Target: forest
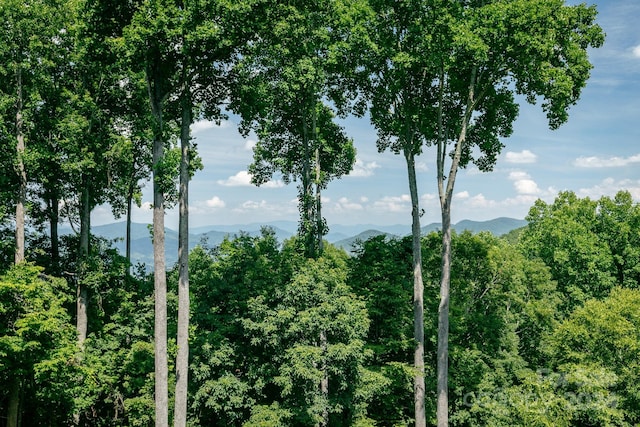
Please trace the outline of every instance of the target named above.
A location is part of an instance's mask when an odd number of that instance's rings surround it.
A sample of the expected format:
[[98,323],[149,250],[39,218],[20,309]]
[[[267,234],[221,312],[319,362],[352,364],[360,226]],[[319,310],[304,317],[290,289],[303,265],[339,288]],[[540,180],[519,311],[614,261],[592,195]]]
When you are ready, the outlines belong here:
[[[450,230],[456,174],[469,165],[490,173],[513,129],[520,101],[540,105],[552,130],[566,122],[591,74],[588,52],[605,42],[595,7],[555,0],[27,0],[0,1],[0,277],[0,426],[8,426],[368,426],[636,426],[640,418],[640,207],[627,190],[594,201],[563,190],[552,203],[539,200],[530,208],[526,226],[502,236]],[[198,119],[219,122],[232,114],[240,118],[239,133],[259,136],[248,171],[257,187],[277,176],[298,189],[299,228],[296,236],[281,242],[267,226],[258,237],[240,233],[212,247],[203,242],[189,252],[189,181],[203,166],[189,129]],[[377,132],[376,148],[403,156],[411,201],[412,235],[396,239],[371,237],[351,255],[323,240],[329,226],[322,215],[322,190],[353,169],[356,154],[352,139],[336,119],[349,116],[368,117]],[[124,254],[91,232],[91,211],[105,204],[131,225],[132,206],[140,204],[145,182],[153,186],[153,269],[131,264],[129,231]],[[419,197],[415,158],[431,146],[443,227],[437,232],[421,235]],[[180,209],[178,262],[166,265],[164,210],[175,205]],[[61,223],[73,227],[72,235],[58,233]]]

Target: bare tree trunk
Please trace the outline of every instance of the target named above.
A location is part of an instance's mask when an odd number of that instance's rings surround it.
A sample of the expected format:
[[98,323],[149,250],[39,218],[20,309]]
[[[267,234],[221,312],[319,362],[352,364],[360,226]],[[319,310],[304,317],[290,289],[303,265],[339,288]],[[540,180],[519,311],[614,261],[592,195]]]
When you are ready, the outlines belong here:
[[189,349],[189,311],[190,307],[189,294],[189,284],[188,257],[189,253],[188,224],[189,207],[188,202],[189,168],[190,132],[191,116],[191,105],[188,95],[184,95],[187,99],[183,100],[182,113],[181,136],[180,190],[179,195],[179,242],[178,257],[179,267],[177,345],[175,402],[174,427],[185,427],[187,418],[188,388]]
[[438,336],[437,359],[437,417],[438,427],[444,427],[448,426],[448,349],[449,315],[450,281],[451,251],[450,208],[448,201],[442,209],[442,247],[440,295],[440,300],[438,314]]
[[81,206],[80,219],[80,234],[79,257],[80,274],[77,283],[77,322],[78,342],[81,348],[86,340],[88,327],[88,315],[87,311],[88,297],[88,293],[84,281],[86,277],[88,265],[90,224],[90,203],[89,184],[84,176],[82,182]]
[[320,390],[323,401],[322,415],[322,419],[320,425],[322,427],[327,427],[329,422],[329,382],[327,360],[326,361],[327,353],[327,340],[326,331],[320,331],[320,344],[322,352],[322,356],[321,369],[323,376],[320,385]]
[[50,230],[51,252],[51,259],[52,269],[55,275],[59,273],[59,236],[58,232],[59,212],[58,197],[55,191],[51,191],[49,199],[49,214]]
[[442,122],[443,117],[442,112],[444,78],[441,74],[440,91],[441,96],[440,103],[440,109],[438,121],[439,132],[437,168],[438,186],[442,218],[442,265],[440,289],[440,299],[438,315],[437,381],[437,427],[448,427],[448,349],[449,327],[450,283],[451,257],[451,204],[455,182],[463,148],[466,138],[467,129],[475,101],[475,89],[477,70],[475,66],[471,72],[466,110],[462,119],[460,134],[457,139],[451,164],[447,178],[446,189],[444,185],[445,178],[444,169],[446,150],[446,142],[442,131],[443,127]]
[[321,172],[319,148],[316,148],[315,156],[316,166],[315,176],[316,182],[316,193],[315,197],[316,211],[316,241],[317,255],[321,255],[324,249],[323,244],[324,227],[324,223],[321,212],[322,201],[321,200],[321,190],[322,186],[321,181]]
[[[154,333],[155,355],[155,390],[156,412],[156,427],[164,427],[168,425],[168,377],[167,344],[167,310],[166,301],[167,297],[165,257],[164,214],[164,195],[157,180],[156,172],[154,172],[154,193],[153,226],[154,268],[154,289],[155,311]],[[163,141],[154,141],[154,164],[157,165],[163,155]]]
[[26,193],[27,181],[25,163],[24,165],[25,143],[23,129],[23,119],[22,112],[23,104],[22,81],[22,71],[19,65],[16,72],[17,95],[16,108],[16,133],[17,143],[16,147],[17,153],[17,170],[19,182],[18,195],[16,205],[16,214],[15,219],[16,223],[15,238],[16,242],[15,257],[15,265],[25,260],[25,215]]
[[131,243],[132,209],[132,185],[130,185],[129,192],[127,196],[127,203],[126,224],[125,247],[125,255],[128,267],[127,268],[127,274],[131,276]]
[[154,350],[155,372],[155,427],[168,427],[168,367],[167,344],[167,298],[165,257],[164,206],[164,195],[160,175],[160,166],[164,156],[164,148],[162,107],[163,99],[160,89],[161,77],[154,76],[155,70],[147,70],[151,108],[154,120],[153,165],[153,240],[154,262]]
[[321,175],[322,171],[320,161],[320,145],[318,137],[317,120],[316,116],[317,112],[317,106],[314,106],[312,113],[312,132],[315,149],[315,181],[316,185],[315,204],[316,216],[315,223],[317,256],[321,255],[323,251],[323,246],[324,224],[321,212],[321,207],[322,203],[321,198],[321,190],[322,186]]
[[311,231],[314,226],[314,205],[312,193],[313,189],[311,175],[311,151],[308,124],[306,120],[306,110],[302,110],[301,115],[303,131],[302,187],[301,214],[301,236],[304,240],[306,256],[313,258],[316,256],[315,243],[315,234]]
[[415,427],[426,427],[425,400],[424,335],[424,315],[422,266],[421,243],[420,215],[415,166],[415,158],[408,141],[407,147],[404,151],[407,167],[412,207],[412,238],[413,272],[414,289],[413,293],[414,315],[414,337],[416,344],[414,351],[414,367],[415,371],[414,382],[414,401]]
[[8,402],[7,427],[18,427],[19,416],[20,396],[20,382],[18,379],[14,379],[14,380],[10,382],[8,389],[9,393]]

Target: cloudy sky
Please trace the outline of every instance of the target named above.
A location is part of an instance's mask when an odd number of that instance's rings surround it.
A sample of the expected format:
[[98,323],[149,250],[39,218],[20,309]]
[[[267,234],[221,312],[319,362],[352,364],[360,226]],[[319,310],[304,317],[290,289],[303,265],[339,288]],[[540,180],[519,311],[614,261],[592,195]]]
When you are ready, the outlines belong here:
[[[463,219],[485,220],[503,216],[523,219],[536,198],[551,202],[560,190],[572,190],[582,197],[598,198],[604,195],[611,196],[621,189],[629,190],[636,201],[640,201],[640,37],[637,20],[640,15],[640,3],[636,0],[601,1],[596,2],[599,12],[598,21],[607,34],[605,46],[589,53],[594,69],[579,103],[571,109],[569,121],[557,131],[548,130],[546,119],[539,106],[521,105],[520,115],[493,172],[481,173],[475,168],[463,170],[458,176],[452,213],[454,223]],[[196,122],[191,129],[205,166],[191,181],[191,223],[193,227],[217,224],[241,224],[279,220],[297,221],[296,184],[284,185],[278,178],[258,188],[250,184],[247,166],[251,163],[254,138],[242,138],[237,130],[237,121],[232,118],[219,126],[208,122]],[[411,224],[406,167],[403,157],[388,153],[378,153],[375,146],[376,134],[367,119],[348,118],[342,122],[357,147],[357,163],[350,175],[331,182],[324,194],[323,213],[329,224]],[[439,221],[434,152],[426,150],[418,159],[418,188],[425,213],[422,224]],[[143,206],[134,213],[134,221],[151,223],[151,185],[147,184]],[[94,210],[93,223],[97,225],[114,221],[106,205]],[[177,211],[167,212],[167,227],[177,229]]]

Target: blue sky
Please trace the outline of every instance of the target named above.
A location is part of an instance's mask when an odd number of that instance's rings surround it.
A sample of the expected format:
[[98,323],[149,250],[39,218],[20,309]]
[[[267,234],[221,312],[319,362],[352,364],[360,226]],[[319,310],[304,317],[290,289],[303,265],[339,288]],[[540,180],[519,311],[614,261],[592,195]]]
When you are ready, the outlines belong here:
[[[502,141],[506,144],[493,172],[483,174],[474,168],[460,171],[457,179],[452,214],[453,223],[464,219],[485,220],[503,216],[523,219],[536,198],[551,202],[560,190],[572,190],[582,197],[599,198],[604,195],[611,196],[621,189],[630,191],[636,202],[640,201],[640,33],[637,22],[640,17],[640,4],[637,0],[595,1],[599,11],[598,22],[607,34],[604,46],[589,53],[594,69],[580,100],[570,111],[570,120],[557,131],[550,131],[540,107],[523,103],[511,137]],[[298,220],[296,184],[284,185],[278,178],[258,188],[250,184],[246,168],[251,162],[255,137],[242,138],[237,130],[237,121],[232,118],[218,126],[209,122],[196,122],[191,129],[205,166],[191,181],[190,204],[190,224],[194,227],[216,224],[241,224],[279,220]],[[358,162],[350,175],[331,182],[323,194],[323,213],[329,224],[411,224],[406,166],[403,157],[388,152],[378,153],[375,146],[376,134],[368,119],[347,118],[341,122],[356,145]],[[424,213],[422,225],[441,220],[437,195],[434,151],[427,150],[418,159],[418,188]],[[146,184],[143,206],[134,212],[134,222],[151,223],[151,184]],[[93,225],[114,222],[109,206],[100,206],[92,213]],[[177,229],[177,209],[167,212],[166,227]]]

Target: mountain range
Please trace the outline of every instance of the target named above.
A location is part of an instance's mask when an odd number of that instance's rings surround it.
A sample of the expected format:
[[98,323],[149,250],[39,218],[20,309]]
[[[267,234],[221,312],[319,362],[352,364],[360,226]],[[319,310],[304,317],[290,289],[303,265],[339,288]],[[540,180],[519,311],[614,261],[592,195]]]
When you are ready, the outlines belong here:
[[[291,237],[297,233],[297,223],[293,221],[273,221],[275,222],[228,225],[214,225],[191,228],[189,237],[190,249],[198,245],[204,244],[210,247],[218,245],[227,237],[232,237],[242,232],[254,236],[260,235],[262,227],[269,227],[273,229],[279,242]],[[359,241],[365,241],[369,238],[383,234],[391,238],[398,238],[410,234],[411,230],[409,225],[389,225],[385,226],[370,224],[346,225],[334,224],[331,228],[325,239],[335,245],[344,248],[347,252],[351,253]],[[524,220],[503,217],[485,221],[462,220],[451,227],[458,232],[466,230],[476,233],[482,231],[487,231],[499,236],[524,226],[528,223]],[[150,224],[132,223],[131,232],[132,245],[131,256],[134,264],[141,263],[149,266],[153,266],[153,250],[150,229]],[[125,252],[125,244],[126,222],[117,222],[109,224],[92,227],[92,234],[114,241],[114,245],[123,255]],[[177,261],[178,241],[178,231],[166,228],[165,233],[165,252],[167,266],[171,266]],[[421,228],[423,235],[441,229],[441,223],[432,223]],[[63,228],[59,233],[64,234],[72,233],[71,229]]]

